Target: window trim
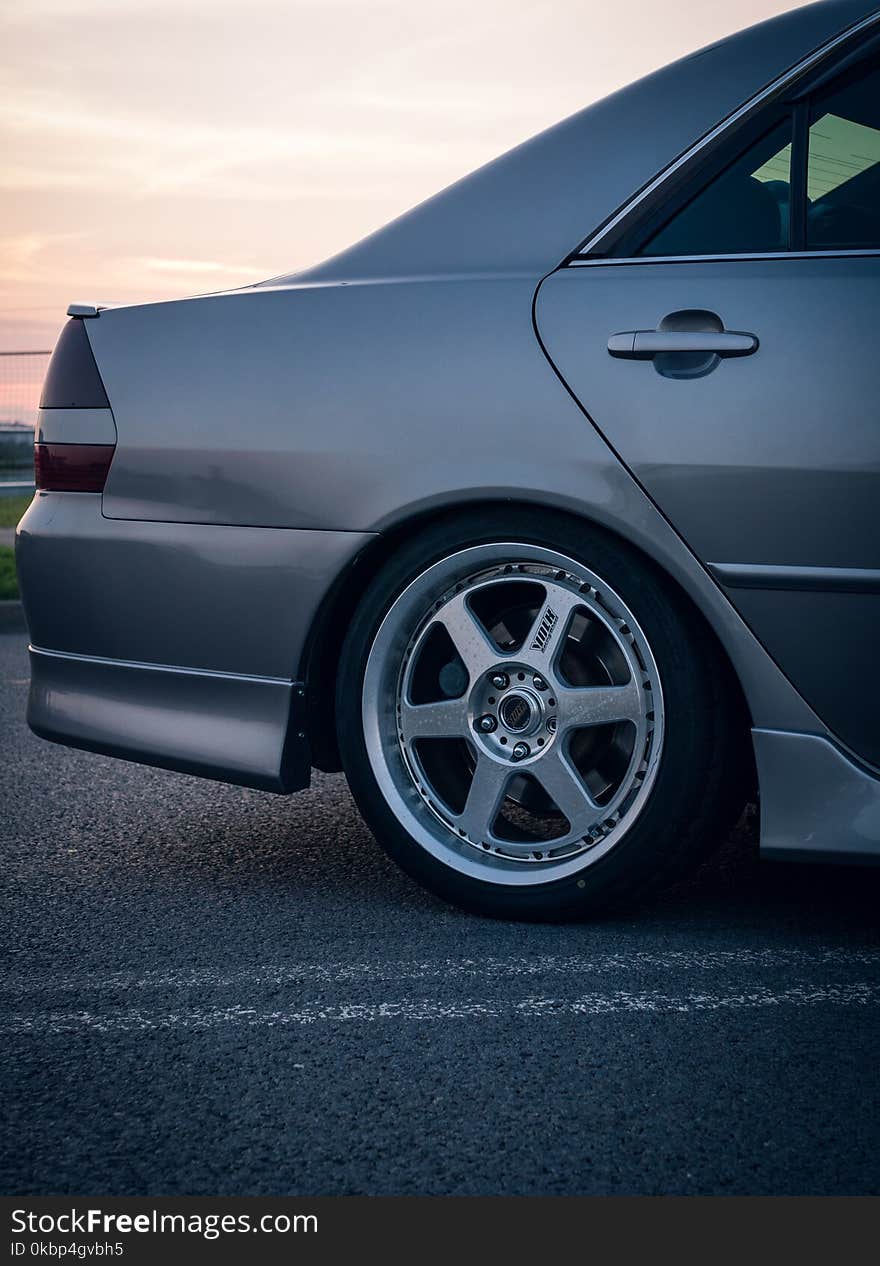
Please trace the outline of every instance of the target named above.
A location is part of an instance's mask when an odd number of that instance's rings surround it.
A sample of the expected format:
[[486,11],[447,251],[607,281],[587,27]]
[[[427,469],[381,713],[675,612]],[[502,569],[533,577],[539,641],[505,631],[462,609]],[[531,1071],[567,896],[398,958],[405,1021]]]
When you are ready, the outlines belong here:
[[631,256],[578,256],[569,260],[567,267],[579,268],[592,267],[606,267],[620,265],[662,265],[690,263],[756,261],[779,261],[834,257],[841,258],[880,257],[880,247],[873,248],[789,250],[772,252],[755,252],[720,254],[652,256],[643,255]]
[[789,251],[806,252],[808,163],[809,153],[810,97],[806,95],[794,105],[792,118],[793,126],[792,134],[791,177],[789,203],[790,216],[789,225]]
[[[820,88],[870,55],[880,43],[880,11],[875,11],[815,50],[740,107],[654,177],[561,262],[561,267],[586,263],[655,262],[690,259],[799,257],[846,253],[865,254],[870,251],[793,251],[732,255],[655,257],[651,256],[616,256],[609,254],[616,242],[632,238],[652,215],[663,213],[665,223],[706,185],[707,168],[718,173],[737,157],[731,152],[736,142],[741,151],[775,125],[769,118],[772,106],[778,106],[777,122],[793,111],[792,168],[795,163],[795,146],[799,116],[808,116],[807,94]],[[790,245],[797,241],[792,230],[801,226],[790,223]],[[801,164],[806,191],[806,162]],[[791,198],[792,211],[799,198]],[[674,201],[677,209],[665,211]],[[743,144],[744,132],[749,139]]]

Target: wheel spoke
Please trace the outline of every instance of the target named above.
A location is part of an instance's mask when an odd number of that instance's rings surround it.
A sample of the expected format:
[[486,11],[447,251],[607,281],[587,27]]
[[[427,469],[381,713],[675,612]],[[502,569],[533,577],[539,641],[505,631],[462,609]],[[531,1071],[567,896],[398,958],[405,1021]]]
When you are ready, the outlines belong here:
[[598,819],[602,811],[592,798],[576,769],[572,766],[558,746],[548,752],[531,767],[530,771],[568,820],[573,833],[582,835]]
[[557,585],[549,589],[517,656],[536,668],[548,672],[562,642],[574,611],[584,603],[579,592],[566,590]]
[[465,666],[472,681],[481,674],[488,671],[499,658],[499,652],[472,613],[463,594],[457,594],[434,615],[434,620],[444,626]]
[[457,824],[473,842],[480,842],[489,838],[493,824],[504,796],[504,792],[511,773],[510,769],[487,756],[481,754],[478,759],[463,811],[457,820]]
[[568,729],[607,724],[622,721],[630,721],[637,726],[643,714],[642,692],[632,677],[626,685],[573,688],[558,686],[559,717],[561,728]]
[[464,736],[467,732],[467,701],[465,697],[454,699],[448,699],[416,705],[401,700],[400,715],[400,726],[406,742],[419,738],[443,738]]

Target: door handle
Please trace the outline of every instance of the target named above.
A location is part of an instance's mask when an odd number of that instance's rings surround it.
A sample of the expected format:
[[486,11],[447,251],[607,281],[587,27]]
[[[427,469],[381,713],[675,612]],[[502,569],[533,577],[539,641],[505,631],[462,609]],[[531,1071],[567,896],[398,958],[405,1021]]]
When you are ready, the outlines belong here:
[[756,351],[760,342],[755,334],[731,331],[640,330],[612,334],[608,340],[608,351],[613,357],[645,360],[652,359],[658,355],[681,353],[693,353],[731,357],[750,355]]

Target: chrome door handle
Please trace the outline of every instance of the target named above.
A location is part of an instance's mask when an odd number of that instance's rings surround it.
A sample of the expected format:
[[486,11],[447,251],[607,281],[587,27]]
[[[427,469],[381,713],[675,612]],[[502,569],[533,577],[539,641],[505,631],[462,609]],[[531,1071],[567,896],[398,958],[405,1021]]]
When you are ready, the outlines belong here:
[[613,334],[608,338],[608,351],[613,357],[648,360],[662,354],[689,353],[713,354],[721,357],[733,357],[749,355],[755,352],[760,344],[755,334],[731,331],[717,332],[709,331],[640,330]]

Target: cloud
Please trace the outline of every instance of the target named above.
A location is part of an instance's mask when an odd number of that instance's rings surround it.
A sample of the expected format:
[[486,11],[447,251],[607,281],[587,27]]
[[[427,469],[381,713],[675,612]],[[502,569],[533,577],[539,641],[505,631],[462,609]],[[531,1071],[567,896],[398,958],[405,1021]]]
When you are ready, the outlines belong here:
[[70,233],[48,233],[26,232],[0,237],[0,281],[33,281],[40,272],[53,267],[41,258],[49,251],[62,245],[66,246],[78,235]]
[[264,274],[258,265],[241,265],[225,263],[213,260],[182,259],[145,257],[134,257],[129,261],[137,267],[149,271],[169,274],[201,275],[205,274],[259,277]]
[[320,187],[332,175],[336,189],[344,178],[398,176],[401,171],[464,170],[487,157],[487,147],[408,137],[390,129],[344,126],[226,127],[195,121],[170,128],[164,120],[122,111],[99,112],[80,101],[32,90],[29,98],[0,104],[0,136],[7,156],[0,172],[0,188],[13,189],[85,188],[92,190],[122,189],[136,197],[196,189],[204,196],[252,196],[248,187],[252,179],[266,192],[284,193],[284,185],[308,197],[308,185],[316,180]]
[[[211,16],[224,8],[241,12],[241,0],[27,0],[26,4],[10,9],[2,15],[2,23],[11,26],[35,24],[47,16],[62,19],[117,18],[121,15],[135,15],[140,13],[159,14],[165,12],[176,14],[183,12]],[[326,8],[332,7],[356,9],[362,5],[362,0],[248,0],[248,11],[253,14],[260,11]],[[374,7],[400,7],[407,0],[369,0]]]

